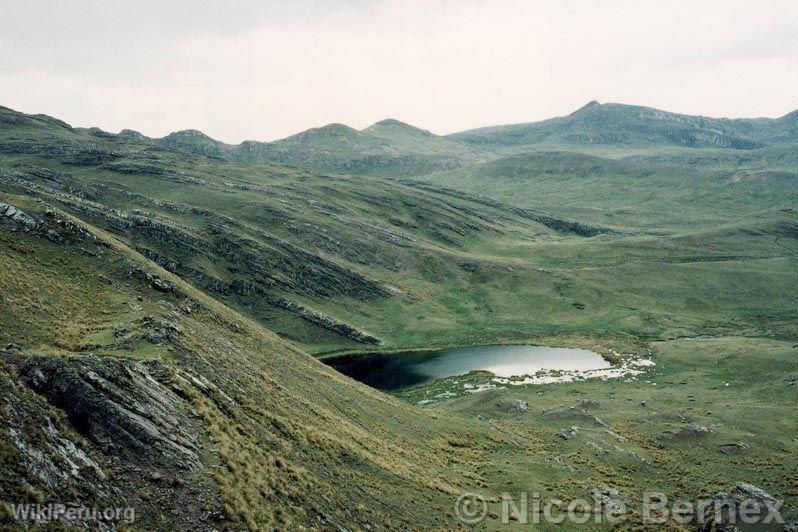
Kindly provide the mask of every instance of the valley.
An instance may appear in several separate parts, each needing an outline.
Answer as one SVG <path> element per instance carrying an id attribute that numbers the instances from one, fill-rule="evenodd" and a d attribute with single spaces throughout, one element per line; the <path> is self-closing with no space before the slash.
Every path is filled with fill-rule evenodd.
<path id="1" fill-rule="evenodd" d="M 632 509 L 624 528 L 684 529 L 677 519 L 651 526 L 639 511 L 645 489 L 676 498 L 706 498 L 746 481 L 783 500 L 792 520 L 798 507 L 798 384 L 798 132 L 795 112 L 778 119 L 708 119 L 631 106 L 592 103 L 563 118 L 440 136 L 391 119 L 360 131 L 335 123 L 271 143 L 222 144 L 198 132 L 179 132 L 156 140 L 128 130 L 115 133 L 72 127 L 55 118 L 0 108 L 0 413 L 0 488 L 15 501 L 78 500 L 84 504 L 132 506 L 145 529 L 450 529 L 463 525 L 452 510 L 459 495 L 479 492 L 490 509 L 476 527 L 502 530 L 500 494 L 533 491 L 570 500 L 604 492 L 626 500 Z M 439 375 L 384 394 L 343 375 L 317 360 L 360 355 L 399 358 L 404 351 L 526 344 L 591 350 L 634 372 L 612 379 L 566 379 L 544 384 L 515 382 L 479 371 Z M 0 507 L 0 525 L 12 523 L 11 509 Z"/>

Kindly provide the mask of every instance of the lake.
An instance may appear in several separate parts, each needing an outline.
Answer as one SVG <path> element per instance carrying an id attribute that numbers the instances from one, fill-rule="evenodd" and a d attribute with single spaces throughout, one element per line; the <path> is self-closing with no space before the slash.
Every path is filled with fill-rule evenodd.
<path id="1" fill-rule="evenodd" d="M 431 352 L 414 352 L 386 355 L 378 354 L 341 356 L 323 361 L 340 372 L 377 389 L 389 391 L 401 389 L 425 383 L 437 379 L 461 375 L 477 370 L 489 371 L 499 377 L 508 378 L 534 374 L 540 370 L 583 371 L 611 368 L 611 364 L 597 353 L 583 349 L 522 345 L 506 346 L 476 346 L 448 349 Z"/>

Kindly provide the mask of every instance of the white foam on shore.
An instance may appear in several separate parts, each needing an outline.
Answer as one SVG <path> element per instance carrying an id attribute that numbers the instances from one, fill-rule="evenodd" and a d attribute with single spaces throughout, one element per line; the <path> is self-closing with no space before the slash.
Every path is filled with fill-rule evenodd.
<path id="1" fill-rule="evenodd" d="M 611 379 L 624 378 L 624 382 L 633 382 L 641 375 L 646 373 L 648 369 L 657 365 L 651 358 L 636 358 L 631 356 L 614 353 L 619 356 L 626 357 L 619 366 L 601 369 L 583 370 L 563 370 L 541 371 L 533 375 L 525 375 L 510 377 L 491 377 L 491 382 L 482 384 L 464 383 L 461 390 L 469 394 L 476 393 L 495 388 L 502 389 L 507 385 L 517 386 L 524 385 L 542 385 L 546 384 L 578 382 L 594 379 L 600 379 L 604 381 Z M 415 404 L 420 405 L 427 405 L 458 396 L 450 386 L 449 390 L 438 393 L 431 398 L 424 399 Z M 459 387 L 459 381 L 455 380 L 449 384 L 455 389 Z M 644 381 L 649 384 L 657 385 L 651 381 Z"/>
<path id="2" fill-rule="evenodd" d="M 464 385 L 464 390 L 469 393 L 476 393 L 489 389 L 497 388 L 495 384 L 485 384 L 475 385 L 468 383 Z"/>
<path id="3" fill-rule="evenodd" d="M 607 380 L 625 377 L 633 379 L 646 372 L 643 368 L 655 367 L 655 362 L 650 359 L 631 358 L 623 362 L 620 366 L 606 369 L 541 372 L 534 375 L 515 377 L 511 378 L 495 377 L 491 380 L 497 383 L 511 385 L 536 385 L 582 381 L 590 379 L 596 379 Z"/>

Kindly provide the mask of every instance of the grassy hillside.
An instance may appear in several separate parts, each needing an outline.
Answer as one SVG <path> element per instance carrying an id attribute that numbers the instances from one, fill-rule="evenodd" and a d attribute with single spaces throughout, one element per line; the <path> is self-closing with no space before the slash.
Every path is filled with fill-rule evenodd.
<path id="1" fill-rule="evenodd" d="M 25 223 L 4 218 L 0 226 L 0 282 L 3 288 L 0 328 L 3 337 L 2 366 L 0 433 L 4 454 L 0 475 L 4 500 L 39 502 L 67 500 L 85 504 L 131 506 L 138 510 L 137 526 L 149 529 L 195 526 L 208 530 L 222 525 L 296 527 L 400 527 L 404 521 L 419 526 L 442 526 L 449 512 L 449 494 L 466 487 L 469 466 L 451 452 L 446 440 L 471 425 L 469 420 L 439 420 L 345 378 L 152 263 L 106 233 L 27 197 L 1 194 L 0 202 L 21 211 Z M 70 475 L 67 461 L 85 462 L 85 473 Z M 426 503 L 422 509 L 410 502 L 415 498 Z M 8 515 L 0 511 L 0 523 L 7 523 Z"/>
<path id="2" fill-rule="evenodd" d="M 3 129 L 2 187 L 50 201 L 123 239 L 134 249 L 286 338 L 315 353 L 346 350 L 384 349 L 590 335 L 611 342 L 639 343 L 641 338 L 700 333 L 709 327 L 721 330 L 759 329 L 761 316 L 777 308 L 794 309 L 795 213 L 779 211 L 739 218 L 720 231 L 692 233 L 677 227 L 660 235 L 643 233 L 623 218 L 586 216 L 586 209 L 566 209 L 554 195 L 564 187 L 552 184 L 550 200 L 539 202 L 539 209 L 522 209 L 505 202 L 490 202 L 433 186 L 362 177 L 316 175 L 286 167 L 232 163 L 166 150 L 131 141 L 88 135 L 48 122 L 44 125 Z M 694 287 L 689 294 L 669 290 L 681 283 L 686 267 L 696 264 L 722 265 L 730 273 L 718 279 L 716 268 L 693 269 Z M 720 286 L 726 299 L 749 310 L 741 316 L 714 299 Z M 739 281 L 745 275 L 764 290 L 753 299 Z M 713 222 L 723 219 L 709 202 L 700 215 Z M 794 327 L 788 319 L 770 334 L 790 334 Z M 656 283 L 641 292 L 652 270 L 657 272 Z M 616 186 L 596 178 L 609 197 Z M 569 200 L 578 206 L 582 180 Z M 584 191 L 591 202 L 602 198 L 593 190 Z M 619 210 L 628 200 L 616 194 Z M 517 194 L 512 203 L 522 205 L 523 195 Z M 604 231 L 609 222 L 615 226 L 614 233 Z"/>
<path id="3" fill-rule="evenodd" d="M 272 142 L 246 141 L 235 146 L 214 140 L 201 132 L 193 130 L 178 131 L 159 139 L 150 139 L 134 131 L 124 130 L 118 135 L 123 138 L 162 147 L 244 163 L 273 163 L 291 165 L 315 172 L 357 174 L 395 177 L 423 174 L 438 170 L 460 167 L 475 162 L 487 160 L 490 155 L 481 150 L 392 119 L 386 119 L 359 131 L 343 124 L 332 124 L 308 130 L 290 137 Z"/>
<path id="4" fill-rule="evenodd" d="M 285 139 L 264 145 L 249 144 L 246 155 L 233 154 L 232 159 L 289 164 L 314 171 L 383 176 L 400 176 L 421 174 L 440 169 L 454 168 L 486 159 L 486 155 L 479 150 L 389 118 L 360 131 L 338 124 L 334 124 L 310 130 Z"/>
<path id="5" fill-rule="evenodd" d="M 394 182 L 354 177 L 329 178 L 278 166 L 238 165 L 156 148 L 131 141 L 87 135 L 47 124 L 4 130 L 2 169 L 5 186 L 52 200 L 124 238 L 140 252 L 228 302 L 287 337 L 314 349 L 371 344 L 389 324 L 376 324 L 377 330 L 360 331 L 365 309 L 384 298 L 408 302 L 409 294 L 390 283 L 422 276 L 425 263 L 448 252 L 477 248 L 521 230 L 544 236 L 554 231 L 507 208 L 488 207 L 444 194 L 424 193 Z M 345 323 L 333 318 L 343 312 L 358 313 Z"/>
<path id="6" fill-rule="evenodd" d="M 0 487 L 4 502 L 74 501 L 89 506 L 133 506 L 143 529 L 450 529 L 458 526 L 453 503 L 465 491 L 485 494 L 491 511 L 482 527 L 500 530 L 498 494 L 530 489 L 566 499 L 583 498 L 607 485 L 635 507 L 627 528 L 641 526 L 640 498 L 645 488 L 692 499 L 727 490 L 736 481 L 754 482 L 795 507 L 798 473 L 795 404 L 798 330 L 798 214 L 795 210 L 797 166 L 790 148 L 724 149 L 663 146 L 605 146 L 583 152 L 535 149 L 406 180 L 363 175 L 327 174 L 269 163 L 230 161 L 229 150 L 196 132 L 175 133 L 166 145 L 130 132 L 114 135 L 1 108 L 0 118 L 0 347 Z M 651 356 L 655 364 L 637 378 L 530 386 L 500 385 L 484 374 L 446 379 L 388 397 L 327 369 L 311 356 L 501 342 L 532 342 Z M 463 145 L 389 120 L 358 132 L 339 125 L 294 141 L 296 147 L 314 143 L 347 160 L 363 152 L 358 142 L 399 143 L 426 156 L 458 157 Z M 8 506 L 0 506 L 0 526 L 13 521 Z M 307 151 L 312 165 L 325 158 Z"/>
<path id="7" fill-rule="evenodd" d="M 597 489 L 611 489 L 630 503 L 629 528 L 641 523 L 641 489 L 660 491 L 671 497 L 707 497 L 737 481 L 755 482 L 795 506 L 796 442 L 784 436 L 796 432 L 794 346 L 784 341 L 735 337 L 658 342 L 651 345 L 657 367 L 637 382 L 606 381 L 497 389 L 470 395 L 457 382 L 453 399 L 440 399 L 423 409 L 409 405 L 429 396 L 423 389 L 410 390 L 402 403 L 341 376 L 152 263 L 106 233 L 27 197 L 1 194 L 0 201 L 18 211 L 0 224 L 0 281 L 3 291 L 0 331 L 17 342 L 2 350 L 0 436 L 4 450 L 0 470 L 4 500 L 43 503 L 67 500 L 87 506 L 135 508 L 137 527 L 149 529 L 275 528 L 456 528 L 453 501 L 466 491 L 484 494 L 491 510 L 483 527 L 500 530 L 498 493 L 534 488 L 545 497 L 586 498 Z M 5 508 L 0 523 L 11 524 L 10 509 Z M 70 463 L 82 464 L 78 473 L 70 473 Z M 511 407 L 525 400 L 528 410 Z"/>
<path id="8" fill-rule="evenodd" d="M 798 139 L 798 110 L 778 119 L 721 119 L 677 114 L 651 108 L 611 103 L 605 104 L 593 101 L 569 115 L 538 122 L 481 128 L 448 135 L 453 139 L 477 147 L 501 150 L 513 150 L 534 145 L 555 146 L 569 145 L 573 146 L 600 145 L 634 147 L 645 146 L 674 146 L 694 148 L 709 147 L 714 148 L 751 149 L 784 144 L 795 144 Z"/>
<path id="9" fill-rule="evenodd" d="M 393 119 L 380 121 L 360 131 L 342 124 L 332 124 L 308 130 L 274 142 L 246 141 L 236 145 L 219 142 L 196 130 L 179 131 L 158 139 L 151 139 L 135 131 L 123 130 L 117 135 L 122 139 L 242 163 L 273 163 L 290 165 L 314 172 L 392 177 L 411 177 L 435 172 L 460 169 L 491 161 L 503 154 L 525 153 L 534 150 L 580 150 L 599 154 L 628 155 L 635 151 L 661 150 L 670 147 L 692 150 L 711 149 L 733 152 L 795 145 L 798 141 L 798 110 L 778 119 L 722 119 L 677 114 L 651 108 L 618 104 L 602 104 L 593 101 L 569 115 L 539 122 L 488 127 L 440 136 Z M 116 136 L 94 128 L 79 130 L 84 134 L 111 139 Z M 787 157 L 792 158 L 794 150 L 786 150 Z M 697 152 L 682 157 L 696 157 Z"/>
<path id="10" fill-rule="evenodd" d="M 639 152 L 621 157 L 560 151 L 537 151 L 504 157 L 484 164 L 463 169 L 431 174 L 419 178 L 435 186 L 450 188 L 533 209 L 545 209 L 554 214 L 612 228 L 664 233 L 714 227 L 748 218 L 789 216 L 798 201 L 798 162 L 794 158 L 795 149 L 783 148 L 745 151 L 719 150 L 662 150 Z"/>

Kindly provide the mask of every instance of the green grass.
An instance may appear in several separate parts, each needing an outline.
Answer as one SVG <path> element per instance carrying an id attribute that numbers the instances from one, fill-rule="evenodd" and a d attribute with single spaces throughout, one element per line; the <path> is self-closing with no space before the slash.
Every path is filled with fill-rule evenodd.
<path id="1" fill-rule="evenodd" d="M 412 403 L 449 391 L 457 398 L 437 400 L 425 408 L 468 417 L 493 430 L 499 441 L 486 446 L 480 470 L 484 484 L 478 492 L 497 502 L 504 491 L 518 498 L 523 490 L 565 500 L 588 498 L 588 488 L 601 484 L 615 488 L 629 501 L 632 512 L 627 527 L 642 525 L 641 510 L 643 491 L 662 492 L 671 500 L 708 498 L 738 481 L 750 482 L 786 500 L 786 508 L 795 508 L 798 498 L 795 483 L 798 478 L 798 443 L 793 436 L 798 428 L 793 406 L 798 396 L 797 386 L 788 384 L 798 370 L 798 351 L 793 343 L 759 338 L 717 337 L 652 343 L 652 357 L 657 365 L 635 380 L 599 380 L 535 386 L 509 386 L 474 394 L 464 393 L 462 384 L 484 382 L 484 377 L 446 380 L 398 394 Z M 710 435 L 671 439 L 667 433 L 681 431 L 693 424 L 711 429 Z M 501 528 L 499 502 L 488 505 L 495 516 L 486 522 L 486 529 Z M 517 399 L 529 402 L 527 412 L 513 412 L 508 408 Z M 578 426 L 577 434 L 564 441 L 557 433 Z M 729 444 L 743 444 L 736 453 L 721 452 Z M 606 428 L 589 420 L 594 415 L 607 424 Z"/>
<path id="2" fill-rule="evenodd" d="M 538 122 L 487 127 L 453 134 L 448 137 L 470 145 L 505 152 L 515 152 L 537 146 L 557 145 L 573 148 L 598 146 L 624 150 L 657 147 L 714 148 L 748 150 L 762 147 L 794 144 L 796 138 L 795 121 L 797 112 L 793 112 L 777 119 L 758 118 L 754 119 L 730 119 L 683 115 L 646 107 L 593 101 L 568 115 Z"/>
<path id="3" fill-rule="evenodd" d="M 212 481 L 221 496 L 223 511 L 230 526 L 250 528 L 308 526 L 324 515 L 333 522 L 358 526 L 368 523 L 397 527 L 403 522 L 442 527 L 448 513 L 449 493 L 456 492 L 463 478 L 445 468 L 449 453 L 444 445 L 420 446 L 415 442 L 446 438 L 460 424 L 450 420 L 439 420 L 340 376 L 316 360 L 146 260 L 104 232 L 84 225 L 100 242 L 81 237 L 71 244 L 56 244 L 37 236 L 12 231 L 0 224 L 0 270 L 4 296 L 0 324 L 3 342 L 11 340 L 29 353 L 61 357 L 101 356 L 163 360 L 179 375 L 199 375 L 229 397 L 229 404 L 184 378 L 172 382 L 209 435 L 203 450 L 207 467 L 197 473 L 199 479 Z M 30 472 L 18 476 L 15 460 L 0 463 L 4 500 L 13 503 L 33 488 L 41 492 L 41 501 L 82 500 L 80 494 L 66 495 Z M 112 340 L 120 328 L 137 334 L 142 313 L 171 324 L 181 332 L 161 346 L 142 338 L 127 346 Z M 135 264 L 173 283 L 179 292 L 160 294 L 128 272 Z M 2 201 L 12 203 L 39 217 L 43 206 L 17 196 L 1 195 Z M 124 489 L 125 470 L 115 470 L 115 477 L 96 481 L 103 490 Z M 140 506 L 164 496 L 151 485 L 135 495 Z M 15 449 L 4 415 L 0 416 L 0 438 L 4 449 Z M 14 407 L 33 409 L 36 401 L 17 393 Z M 369 486 L 367 503 L 353 508 L 350 503 L 364 498 L 362 486 Z M 13 372 L 2 366 L 2 377 L 19 386 Z M 410 496 L 425 500 L 424 509 L 408 504 Z M 55 412 L 48 413 L 59 423 L 69 423 Z M 67 437 L 80 440 L 73 430 L 65 428 Z M 88 443 L 92 456 L 105 463 Z M 191 313 L 181 311 L 188 303 L 193 309 Z M 390 418 L 395 429 L 383 425 Z M 157 526 L 168 528 L 168 518 Z M 45 445 L 31 439 L 29 445 Z"/>
<path id="4" fill-rule="evenodd" d="M 207 377 L 235 402 L 232 409 L 188 383 L 175 383 L 213 441 L 202 448 L 208 467 L 197 474 L 218 488 L 224 513 L 237 528 L 319 526 L 319 515 L 347 528 L 452 528 L 452 505 L 458 493 L 477 490 L 493 498 L 503 491 L 534 490 L 576 498 L 598 483 L 614 485 L 635 504 L 646 487 L 689 499 L 728 489 L 736 481 L 749 481 L 796 505 L 795 385 L 787 384 L 798 371 L 798 231 L 796 163 L 787 148 L 731 150 L 658 146 L 583 146 L 519 153 L 402 182 L 377 176 L 323 175 L 289 166 L 226 161 L 163 148 L 146 141 L 74 130 L 51 120 L 4 113 L 0 113 L 0 200 L 40 217 L 48 205 L 70 215 L 102 244 L 80 238 L 62 245 L 0 225 L 0 345 L 12 342 L 33 353 L 74 358 L 90 354 L 139 360 L 159 358 L 175 369 Z M 652 355 L 657 365 L 639 379 L 512 387 L 466 395 L 451 379 L 389 397 L 340 376 L 307 355 L 500 343 L 536 342 Z M 183 297 L 158 293 L 130 272 L 135 265 L 170 281 L 196 306 L 189 314 Z M 152 341 L 145 316 L 174 323 L 181 331 L 178 343 Z M 425 135 L 408 127 L 385 123 L 368 134 L 378 138 L 386 127 L 409 146 Z M 584 400 L 621 440 L 569 411 Z M 684 441 L 663 436 L 695 423 L 712 429 L 705 439 Z M 378 337 L 382 344 L 371 346 L 340 333 L 348 326 Z M 578 236 L 563 220 L 603 229 L 597 237 Z M 3 487 L 17 490 L 16 469 L 2 468 Z M 309 311 L 331 317 L 339 329 L 312 324 Z M 518 398 L 529 402 L 530 411 L 516 414 L 503 407 Z M 720 453 L 719 447 L 732 442 L 748 446 L 738 455 Z M 423 408 L 416 403 L 441 392 L 455 392 Z M 577 436 L 563 441 L 556 432 L 579 425 Z M 451 148 L 446 139 L 427 155 L 444 156 Z M 403 175 L 364 166 L 363 173 Z M 0 441 L 11 445 L 11 434 L 0 430 Z M 13 371 L 2 369 L 2 378 L 14 383 Z M 484 527 L 501 528 L 494 515 Z M 485 383 L 488 377 L 471 375 L 472 383 Z"/>
<path id="5" fill-rule="evenodd" d="M 25 191 L 51 201 L 108 230 L 243 313 L 314 353 L 366 349 L 363 345 L 312 324 L 257 294 L 236 291 L 234 283 L 244 283 L 326 315 L 380 338 L 385 349 L 591 335 L 604 341 L 638 341 L 715 332 L 782 336 L 794 334 L 796 213 L 779 209 L 795 199 L 795 187 L 783 180 L 784 192 L 761 183 L 767 199 L 742 191 L 727 199 L 716 188 L 700 189 L 717 181 L 714 173 L 680 169 L 676 178 L 664 170 L 641 182 L 633 173 L 622 179 L 635 184 L 626 195 L 604 173 L 590 178 L 595 161 L 573 163 L 569 154 L 558 161 L 542 154 L 534 157 L 560 173 L 511 178 L 518 181 L 503 198 L 502 186 L 487 187 L 496 197 L 520 206 L 545 206 L 545 212 L 614 227 L 618 233 L 590 238 L 555 231 L 507 207 L 471 200 L 437 189 L 428 190 L 376 178 L 318 176 L 287 167 L 237 164 L 161 150 L 137 143 L 88 137 L 67 131 L 13 130 L 4 134 L 29 139 L 44 138 L 41 153 L 5 155 L 0 163 L 23 187 L 5 181 L 7 190 Z M 112 164 L 74 165 L 74 156 L 46 155 L 55 134 L 61 143 L 117 154 Z M 40 167 L 68 174 L 48 182 L 34 176 Z M 459 188 L 485 189 L 477 167 L 468 184 L 457 182 Z M 133 174 L 121 170 L 132 165 L 153 167 L 162 174 Z M 123 212 L 125 217 L 88 205 L 81 197 Z M 400 290 L 394 296 L 377 293 L 380 284 Z M 609 169 L 636 167 L 609 161 Z M 647 201 L 657 205 L 656 210 L 640 209 Z M 570 175 L 574 168 L 586 168 L 586 174 Z M 776 311 L 785 315 L 767 324 Z M 698 193 L 687 205 L 679 201 Z M 641 216 L 622 214 L 632 208 Z"/>
<path id="6" fill-rule="evenodd" d="M 739 157 L 730 157 L 727 151 L 672 149 L 664 155 L 659 151 L 647 151 L 647 155 L 633 156 L 626 152 L 621 155 L 609 150 L 590 155 L 577 151 L 563 151 L 537 151 L 511 156 L 480 165 L 430 174 L 419 178 L 429 183 L 459 190 L 520 206 L 627 231 L 631 230 L 665 234 L 718 226 L 730 222 L 762 215 L 778 216 L 782 209 L 792 209 L 798 200 L 796 185 L 798 162 L 793 158 L 786 161 L 774 161 L 772 149 L 732 152 Z M 791 151 L 785 148 L 777 152 L 787 154 Z"/>

